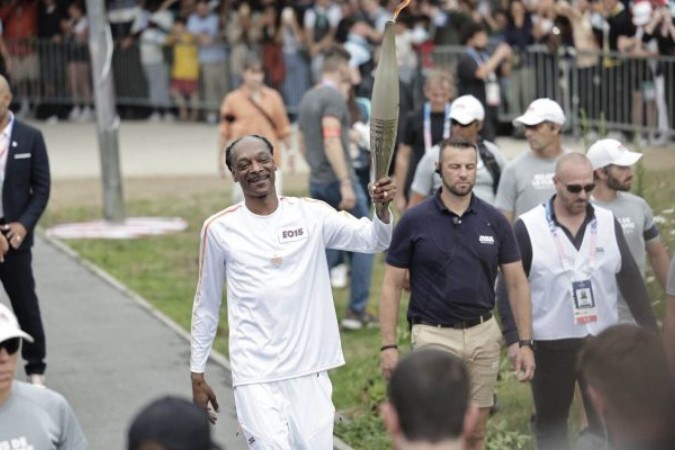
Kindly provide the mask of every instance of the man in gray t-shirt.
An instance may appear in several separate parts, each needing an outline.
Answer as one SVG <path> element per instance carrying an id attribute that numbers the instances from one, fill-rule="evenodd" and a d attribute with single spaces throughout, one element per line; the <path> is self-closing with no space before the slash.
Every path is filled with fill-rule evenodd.
<path id="1" fill-rule="evenodd" d="M 562 147 L 562 127 L 565 121 L 565 117 L 562 109 L 559 104 L 545 97 L 532 102 L 525 113 L 514 120 L 514 125 L 524 126 L 526 135 L 530 149 L 506 165 L 501 177 L 495 201 L 495 206 L 502 211 L 511 222 L 520 215 L 547 200 L 555 193 L 553 177 L 557 160 L 565 152 Z"/>
<path id="2" fill-rule="evenodd" d="M 15 315 L 4 305 L 0 304 L 0 449 L 71 450 L 84 450 L 89 447 L 73 411 L 67 402 L 61 395 L 42 386 L 32 385 L 12 379 L 17 365 L 18 354 L 22 340 L 32 342 L 33 338 L 20 329 Z"/>
<path id="3" fill-rule="evenodd" d="M 630 250 L 644 277 L 646 270 L 646 256 L 648 255 L 655 276 L 661 286 L 665 288 L 669 263 L 668 252 L 659 237 L 659 231 L 653 219 L 653 212 L 645 200 L 629 192 L 633 175 L 632 166 L 641 158 L 642 154 L 630 151 L 620 141 L 613 139 L 600 139 L 588 149 L 587 155 L 593 166 L 596 187 L 591 200 L 595 204 L 611 210 L 621 225 Z M 620 298 L 618 305 L 620 322 L 635 322 L 624 300 Z"/>
<path id="4" fill-rule="evenodd" d="M 338 46 L 329 48 L 323 55 L 323 77 L 321 83 L 306 93 L 303 97 L 299 106 L 298 117 L 299 137 L 300 147 L 310 168 L 309 192 L 312 198 L 324 201 L 335 209 L 347 211 L 357 218 L 368 217 L 370 213 L 365 191 L 358 181 L 349 156 L 349 133 L 351 125 L 349 112 L 347 106 L 347 91 L 351 88 L 349 63 L 350 55 L 344 48 Z M 349 305 L 341 322 L 342 329 L 356 330 L 377 324 L 377 319 L 367 312 L 367 308 L 373 263 L 373 254 L 353 253 L 349 259 L 351 276 Z M 340 252 L 329 248 L 326 253 L 328 264 L 332 270 L 340 261 Z"/>
<path id="5" fill-rule="evenodd" d="M 448 118 L 451 122 L 451 135 L 463 138 L 477 145 L 479 156 L 476 171 L 476 180 L 473 191 L 476 196 L 490 204 L 494 204 L 496 189 L 501 172 L 506 165 L 506 160 L 496 145 L 479 137 L 485 115 L 484 108 L 479 100 L 469 94 L 456 98 L 451 105 L 450 113 Z M 426 152 L 416 167 L 411 187 L 411 192 L 408 207 L 415 205 L 434 192 L 441 186 L 441 179 L 436 170 L 439 159 L 439 145 L 436 145 Z"/>

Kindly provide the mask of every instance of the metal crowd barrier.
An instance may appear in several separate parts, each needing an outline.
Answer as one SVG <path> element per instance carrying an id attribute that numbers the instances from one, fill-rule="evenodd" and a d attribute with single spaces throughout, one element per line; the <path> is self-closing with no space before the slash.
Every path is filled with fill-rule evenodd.
<path id="1" fill-rule="evenodd" d="M 578 135 L 590 131 L 603 134 L 613 131 L 626 133 L 632 135 L 638 134 L 665 143 L 675 137 L 675 56 L 630 57 L 616 52 L 577 52 L 574 48 L 562 47 L 553 52 L 544 45 L 531 46 L 524 52 L 514 54 L 509 75 L 500 78 L 502 97 L 499 110 L 499 121 L 508 122 L 522 114 L 532 100 L 541 97 L 552 98 L 561 104 L 568 118 L 567 130 Z M 434 49 L 434 64 L 447 68 L 454 73 L 458 57 L 466 52 L 461 46 L 445 46 Z"/>
<path id="2" fill-rule="evenodd" d="M 675 137 L 675 56 L 631 57 L 616 53 L 581 53 L 572 48 L 562 47 L 553 52 L 547 46 L 537 45 L 514 55 L 509 75 L 500 77 L 502 97 L 499 113 L 500 121 L 508 122 L 522 113 L 533 98 L 546 97 L 554 99 L 562 105 L 568 117 L 567 131 L 578 134 L 591 130 L 601 133 L 619 131 L 631 134 L 638 133 L 667 140 Z M 68 107 L 74 104 L 72 92 L 72 68 L 74 63 L 87 64 L 89 51 L 86 46 L 71 42 L 55 42 L 39 40 L 5 41 L 11 52 L 19 56 L 12 59 L 10 76 L 15 99 L 35 105 L 52 104 Z M 124 47 L 117 43 L 113 58 L 117 105 L 150 108 L 149 85 L 141 63 L 140 50 L 137 44 Z M 308 87 L 309 63 L 305 55 L 294 55 L 287 70 L 288 80 L 281 89 L 290 113 L 296 112 L 298 100 Z M 444 46 L 433 49 L 433 63 L 454 72 L 458 57 L 466 52 L 462 46 Z M 199 109 L 214 109 L 214 99 L 200 99 Z M 230 72 L 226 78 L 233 81 L 228 88 L 234 88 L 240 77 Z M 166 64 L 170 67 L 171 51 L 166 47 L 164 54 Z"/>

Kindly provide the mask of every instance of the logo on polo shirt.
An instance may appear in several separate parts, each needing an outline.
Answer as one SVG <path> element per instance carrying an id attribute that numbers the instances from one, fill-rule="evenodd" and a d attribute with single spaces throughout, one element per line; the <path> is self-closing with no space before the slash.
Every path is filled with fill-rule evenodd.
<path id="1" fill-rule="evenodd" d="M 494 237 L 492 236 L 479 235 L 479 242 L 482 244 L 490 244 L 490 245 L 494 244 Z"/>

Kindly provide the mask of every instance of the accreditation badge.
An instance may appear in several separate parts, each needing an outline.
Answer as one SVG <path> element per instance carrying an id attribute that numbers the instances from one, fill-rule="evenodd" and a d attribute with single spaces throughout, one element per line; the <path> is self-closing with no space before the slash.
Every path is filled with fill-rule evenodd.
<path id="1" fill-rule="evenodd" d="M 574 303 L 574 318 L 576 326 L 598 321 L 598 320 L 596 303 L 593 294 L 591 279 L 584 279 L 586 280 L 572 281 L 572 291 Z"/>
<path id="2" fill-rule="evenodd" d="M 499 106 L 501 99 L 500 86 L 496 80 L 491 80 L 486 82 L 485 86 L 486 92 L 486 104 L 492 106 Z"/>

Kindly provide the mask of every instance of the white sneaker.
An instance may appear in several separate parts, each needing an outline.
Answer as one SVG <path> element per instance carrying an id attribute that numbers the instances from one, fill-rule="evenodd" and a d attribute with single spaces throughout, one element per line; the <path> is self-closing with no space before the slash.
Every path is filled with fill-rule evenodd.
<path id="1" fill-rule="evenodd" d="M 45 376 L 41 374 L 32 374 L 28 375 L 28 383 L 42 388 L 46 387 L 45 382 Z"/>
<path id="2" fill-rule="evenodd" d="M 49 117 L 48 117 L 45 122 L 49 125 L 53 125 L 58 124 L 59 120 L 58 116 L 57 115 L 53 115 Z"/>
<path id="3" fill-rule="evenodd" d="M 347 285 L 347 268 L 346 264 L 339 264 L 330 270 L 330 274 L 331 284 L 332 287 L 338 289 L 345 288 Z"/>
<path id="4" fill-rule="evenodd" d="M 658 135 L 658 137 L 655 133 L 654 136 L 650 137 L 650 143 L 652 146 L 661 147 L 668 145 L 669 140 L 668 136 L 668 132 L 663 132 Z"/>
<path id="5" fill-rule="evenodd" d="M 165 112 L 163 116 L 163 121 L 169 123 L 173 123 L 177 120 L 176 119 L 175 115 L 169 112 Z"/>
<path id="6" fill-rule="evenodd" d="M 162 118 L 161 115 L 158 111 L 154 111 L 148 118 L 147 120 L 150 122 L 157 123 L 158 121 L 159 123 Z"/>
<path id="7" fill-rule="evenodd" d="M 94 116 L 93 110 L 89 107 L 86 107 L 82 109 L 79 119 L 80 122 L 87 122 L 92 120 Z"/>
<path id="8" fill-rule="evenodd" d="M 70 112 L 68 118 L 69 121 L 75 121 L 79 120 L 82 111 L 81 110 L 79 106 L 75 106 Z"/>

